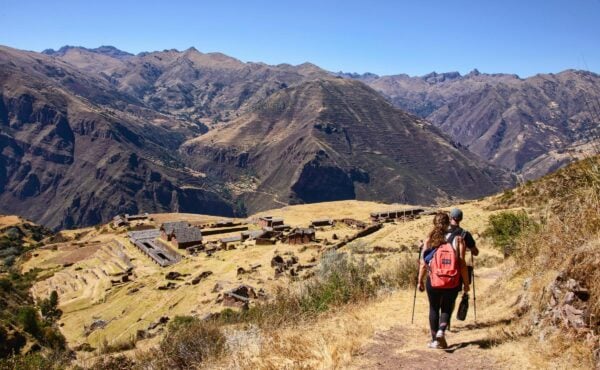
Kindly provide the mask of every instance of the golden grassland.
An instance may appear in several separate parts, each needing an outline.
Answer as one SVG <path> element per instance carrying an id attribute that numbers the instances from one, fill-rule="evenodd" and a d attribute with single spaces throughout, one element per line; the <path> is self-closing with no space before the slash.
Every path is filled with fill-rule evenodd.
<path id="1" fill-rule="evenodd" d="M 284 279 L 274 280 L 270 259 L 276 254 L 292 253 L 299 257 L 301 265 L 307 263 L 319 254 L 317 248 L 304 248 L 283 243 L 271 246 L 239 245 L 237 250 L 219 251 L 210 257 L 204 254 L 189 256 L 180 251 L 184 257 L 181 262 L 167 268 L 161 268 L 150 260 L 129 242 L 124 231 L 116 232 L 107 226 L 98 229 L 90 228 L 60 232 L 67 238 L 74 238 L 78 235 L 85 235 L 75 240 L 46 246 L 36 251 L 34 255 L 22 265 L 23 272 L 35 268 L 55 270 L 53 276 L 36 284 L 31 290 L 36 298 L 45 298 L 53 289 L 58 291 L 60 298 L 60 307 L 64 313 L 61 319 L 61 330 L 72 347 L 87 342 L 95 347 L 105 340 L 112 342 L 125 340 L 161 317 L 190 314 L 200 316 L 223 309 L 214 302 L 218 293 L 212 291 L 215 284 L 220 283 L 225 291 L 243 283 L 271 291 L 277 286 L 288 284 Z M 371 211 L 381 209 L 381 205 L 376 203 L 350 201 L 327 204 L 290 207 L 272 213 L 286 217 L 286 222 L 296 226 L 308 226 L 310 220 L 328 214 L 335 216 L 337 208 L 347 209 L 343 217 L 359 216 L 365 221 Z M 158 227 L 162 222 L 184 220 L 194 223 L 211 222 L 221 218 L 203 215 L 177 214 L 150 215 Z M 134 268 L 133 282 L 113 287 L 111 281 L 128 268 L 119 257 L 117 241 L 122 245 Z M 176 290 L 157 290 L 159 286 L 166 284 L 165 274 L 172 271 L 190 275 L 176 282 L 179 286 Z M 318 238 L 330 238 L 334 232 L 340 238 L 353 234 L 355 230 L 345 227 L 337 227 L 317 234 Z M 84 326 L 89 325 L 98 318 L 109 322 L 106 327 L 85 335 Z M 254 273 L 237 277 L 237 268 L 242 267 L 248 271 L 250 264 L 262 264 Z M 205 270 L 214 273 L 197 285 L 189 285 L 191 280 Z M 207 236 L 207 240 L 215 240 L 229 235 Z M 127 294 L 131 289 L 139 289 L 133 294 Z"/>
<path id="2" fill-rule="evenodd" d="M 25 262 L 23 266 L 24 271 L 33 268 L 58 269 L 52 277 L 36 284 L 32 290 L 36 298 L 43 298 L 53 290 L 58 290 L 60 298 L 60 307 L 64 313 L 61 319 L 62 331 L 72 346 L 87 342 L 96 347 L 104 341 L 117 342 L 126 340 L 162 316 L 189 315 L 201 316 L 222 309 L 214 300 L 218 293 L 211 291 L 217 282 L 222 284 L 225 290 L 244 283 L 271 291 L 277 286 L 288 284 L 287 278 L 274 280 L 270 260 L 274 254 L 295 253 L 303 264 L 318 256 L 318 250 L 313 248 L 303 248 L 280 243 L 272 246 L 240 246 L 237 250 L 220 251 L 209 257 L 203 254 L 196 257 L 186 255 L 181 263 L 165 268 L 160 268 L 129 243 L 123 232 L 116 233 L 106 226 L 98 230 L 91 228 L 64 232 L 65 236 L 86 235 L 75 242 L 67 242 L 48 246 L 36 252 L 36 256 Z M 291 206 L 262 213 L 256 216 L 266 214 L 283 217 L 287 223 L 296 226 L 307 226 L 312 219 L 327 217 L 336 218 L 346 217 L 367 220 L 370 212 L 398 208 L 398 205 L 385 205 L 369 202 L 345 201 L 318 204 Z M 423 237 L 431 221 L 429 216 L 417 220 L 387 224 L 378 232 L 359 241 L 367 248 L 378 246 L 387 247 L 410 246 Z M 477 234 L 485 226 L 484 222 L 489 211 L 483 209 L 485 204 L 474 203 L 461 206 L 467 215 L 466 225 Z M 119 241 L 134 268 L 135 275 L 132 282 L 117 286 L 111 286 L 111 277 L 123 272 L 127 268 L 116 252 L 118 249 L 113 241 Z M 204 222 L 215 221 L 214 217 L 199 215 L 177 214 L 151 215 L 157 225 L 165 221 L 182 220 L 193 222 Z M 157 290 L 158 286 L 166 284 L 165 274 L 171 271 L 188 274 L 175 290 Z M 317 238 L 330 240 L 335 232 L 339 239 L 356 231 L 350 228 L 337 226 L 324 231 L 318 231 Z M 90 325 L 95 318 L 109 322 L 105 328 L 96 330 L 86 337 L 84 326 Z M 237 267 L 248 268 L 250 264 L 262 264 L 256 273 L 237 277 Z M 210 271 L 214 273 L 197 285 L 185 285 L 202 271 Z M 400 254 L 378 259 L 380 267 L 389 266 L 399 259 Z M 343 249 L 352 250 L 352 243 Z M 138 292 L 128 294 L 134 287 Z M 74 264 L 61 268 L 67 262 Z"/>
<path id="3" fill-rule="evenodd" d="M 2 228 L 22 223 L 23 221 L 20 217 L 12 215 L 0 215 L 0 228 Z"/>
<path id="4" fill-rule="evenodd" d="M 37 250 L 37 255 L 24 263 L 23 269 L 40 268 L 57 270 L 52 277 L 36 284 L 32 290 L 36 297 L 43 297 L 54 289 L 60 290 L 61 330 L 71 346 L 86 342 L 97 348 L 102 342 L 117 343 L 127 340 L 162 316 L 191 315 L 201 317 L 207 313 L 220 311 L 224 307 L 214 302 L 218 293 L 211 291 L 217 282 L 226 290 L 243 283 L 272 292 L 278 287 L 298 284 L 285 277 L 274 280 L 270 260 L 274 254 L 294 253 L 303 264 L 319 257 L 321 250 L 279 243 L 271 246 L 240 245 L 236 250 L 220 251 L 211 256 L 184 256 L 182 262 L 167 268 L 158 267 L 127 241 L 125 234 L 105 226 L 99 229 L 85 229 L 86 235 L 77 241 L 82 247 L 67 242 Z M 292 322 L 279 328 L 258 328 L 251 325 L 233 326 L 226 330 L 229 338 L 238 338 L 229 344 L 230 355 L 209 365 L 215 368 L 267 369 L 294 368 L 328 369 L 333 368 L 378 368 L 377 348 L 388 348 L 382 356 L 406 362 L 408 368 L 431 367 L 423 359 L 428 337 L 426 294 L 417 294 L 415 324 L 410 324 L 413 290 L 397 290 L 384 293 L 374 300 L 355 303 L 335 309 L 301 325 Z M 581 348 L 575 343 L 561 357 L 553 356 L 550 349 L 544 350 L 533 337 L 521 335 L 525 325 L 512 320 L 525 277 L 505 274 L 514 269 L 514 261 L 502 262 L 501 252 L 491 247 L 483 235 L 490 215 L 500 211 L 493 208 L 496 197 L 460 204 L 465 216 L 463 226 L 475 235 L 482 254 L 476 259 L 478 324 L 474 325 L 472 313 L 464 323 L 456 322 L 448 341 L 461 347 L 455 351 L 456 360 L 472 361 L 474 368 L 522 368 L 585 368 L 590 365 L 581 361 Z M 413 220 L 385 224 L 378 232 L 350 243 L 340 250 L 352 254 L 363 251 L 357 258 L 365 257 L 381 272 L 391 268 L 405 258 L 416 258 L 415 245 L 430 229 L 431 215 Z M 307 226 L 311 220 L 326 217 L 337 219 L 347 217 L 367 221 L 370 212 L 411 206 L 354 201 L 336 202 L 290 206 L 253 215 L 249 221 L 266 214 L 282 218 L 291 226 Z M 134 268 L 133 282 L 111 287 L 110 276 L 126 269 L 113 241 L 120 243 Z M 185 220 L 194 223 L 211 222 L 218 218 L 202 215 L 174 214 L 152 214 L 156 226 L 165 221 Z M 340 239 L 357 231 L 348 227 L 336 226 L 317 231 L 317 238 L 331 240 L 335 233 Z M 166 284 L 165 274 L 172 271 L 188 274 L 175 290 L 157 290 L 158 286 Z M 134 358 L 151 349 L 160 340 L 156 338 L 136 342 L 136 349 L 124 353 Z M 95 319 L 107 320 L 107 326 L 86 336 L 83 329 Z M 254 273 L 237 277 L 236 269 L 258 263 L 263 265 Z M 91 367 L 98 355 L 78 353 L 78 362 Z M 186 285 L 202 271 L 213 271 L 212 275 L 196 285 Z M 376 246 L 403 249 L 395 253 L 368 253 Z M 72 237 L 82 234 L 81 229 L 67 232 Z M 65 260 L 74 264 L 62 267 Z M 133 288 L 139 289 L 133 294 L 127 294 Z M 555 271 L 548 271 L 547 276 L 554 276 Z M 544 284 L 543 278 L 534 284 Z"/>

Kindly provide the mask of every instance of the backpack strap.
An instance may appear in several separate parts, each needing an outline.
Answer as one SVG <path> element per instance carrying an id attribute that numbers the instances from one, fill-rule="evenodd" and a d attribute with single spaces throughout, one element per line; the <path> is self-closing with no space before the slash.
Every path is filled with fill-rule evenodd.
<path id="1" fill-rule="evenodd" d="M 433 249 L 424 250 L 423 255 L 423 259 L 427 265 L 427 267 L 433 258 L 437 249 L 438 248 L 431 248 Z"/>
<path id="2" fill-rule="evenodd" d="M 453 246 L 454 246 L 453 242 L 457 235 L 458 236 L 465 237 L 466 231 L 463 229 L 459 227 L 458 227 L 452 231 L 446 238 L 446 241 L 449 243 Z"/>

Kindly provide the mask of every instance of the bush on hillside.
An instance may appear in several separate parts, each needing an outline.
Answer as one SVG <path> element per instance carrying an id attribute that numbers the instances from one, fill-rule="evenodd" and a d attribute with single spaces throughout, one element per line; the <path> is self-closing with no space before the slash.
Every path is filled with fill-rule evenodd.
<path id="1" fill-rule="evenodd" d="M 101 354 L 106 354 L 126 351 L 135 348 L 137 340 L 133 335 L 123 340 L 120 340 L 109 343 L 107 339 L 105 339 L 100 343 L 98 351 Z"/>
<path id="2" fill-rule="evenodd" d="M 169 323 L 168 326 L 168 330 L 172 331 L 176 331 L 183 328 L 187 327 L 197 322 L 198 318 L 191 316 L 183 316 L 177 315 L 179 316 L 175 316 Z"/>
<path id="3" fill-rule="evenodd" d="M 489 226 L 484 232 L 484 236 L 491 238 L 493 245 L 498 249 L 503 252 L 505 257 L 512 255 L 515 251 L 517 240 L 524 231 L 529 228 L 535 227 L 535 223 L 528 217 L 527 213 L 523 211 L 519 212 L 512 212 L 507 211 L 489 216 Z"/>
<path id="4" fill-rule="evenodd" d="M 58 296 L 57 291 L 53 290 L 48 298 L 43 299 L 38 303 L 42 316 L 50 323 L 51 323 L 59 319 L 62 315 L 62 311 L 58 307 Z"/>
<path id="5" fill-rule="evenodd" d="M 600 155 L 573 164 L 517 190 L 518 196 L 508 205 L 525 204 L 544 217 L 544 222 L 534 227 L 521 227 L 525 222 L 514 222 L 517 233 L 506 235 L 498 232 L 499 240 L 511 240 L 511 245 L 516 246 L 514 263 L 517 268 L 512 271 L 515 277 L 529 277 L 528 288 L 520 298 L 523 303 L 518 306 L 517 314 L 521 319 L 513 324 L 523 326 L 525 335 L 537 332 L 543 340 L 549 356 L 568 356 L 573 358 L 574 363 L 585 364 L 591 367 L 600 365 L 600 322 L 594 318 L 600 317 L 600 274 L 597 267 L 600 262 L 600 220 L 598 211 L 600 207 Z M 556 314 L 565 310 L 572 313 L 573 317 Z M 490 226 L 492 234 L 503 227 Z M 581 323 L 574 324 L 577 317 L 582 318 Z M 510 226 L 513 222 L 505 222 Z"/>
<path id="6" fill-rule="evenodd" d="M 297 323 L 303 320 L 314 318 L 320 313 L 335 307 L 352 302 L 359 302 L 375 296 L 381 285 L 370 276 L 376 270 L 363 258 L 356 260 L 343 253 L 332 251 L 323 255 L 320 266 L 316 272 L 316 277 L 306 282 L 299 290 L 292 290 L 288 288 L 282 288 L 276 291 L 272 300 L 258 304 L 246 310 L 238 311 L 227 309 L 222 311 L 217 320 L 223 324 L 242 323 L 253 323 L 261 327 L 278 327 L 290 322 Z"/>
<path id="7" fill-rule="evenodd" d="M 122 370 L 131 369 L 135 368 L 135 362 L 127 356 L 123 355 L 112 356 L 102 357 L 95 362 L 93 364 L 90 368 L 97 370 Z"/>
<path id="8" fill-rule="evenodd" d="M 36 310 L 30 306 L 24 306 L 19 309 L 17 316 L 17 319 L 22 328 L 27 332 L 37 338 L 40 334 L 40 325 L 38 319 Z"/>
<path id="9" fill-rule="evenodd" d="M 3 290 L 4 292 L 8 292 L 12 290 L 12 284 L 10 279 L 4 278 L 0 278 L 0 290 Z"/>
<path id="10" fill-rule="evenodd" d="M 345 304 L 351 301 L 361 301 L 369 297 L 376 295 L 378 288 L 371 278 L 371 274 L 375 271 L 374 267 L 367 263 L 364 257 L 357 261 L 350 259 L 346 253 L 340 253 L 333 251 L 323 255 L 320 267 L 317 272 L 318 278 L 311 282 L 307 283 L 300 300 L 301 307 L 304 312 L 321 312 L 326 310 L 333 306 Z"/>

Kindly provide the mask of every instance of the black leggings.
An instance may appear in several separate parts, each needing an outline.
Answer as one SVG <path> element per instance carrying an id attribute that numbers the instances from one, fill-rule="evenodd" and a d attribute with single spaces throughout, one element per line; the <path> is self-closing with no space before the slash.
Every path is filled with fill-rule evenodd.
<path id="1" fill-rule="evenodd" d="M 429 301 L 430 310 L 429 313 L 429 320 L 432 340 L 435 340 L 436 333 L 440 329 L 445 330 L 449 323 L 453 308 L 460 289 L 460 287 L 453 289 L 436 289 L 432 288 L 429 276 L 426 283 L 426 289 Z"/>

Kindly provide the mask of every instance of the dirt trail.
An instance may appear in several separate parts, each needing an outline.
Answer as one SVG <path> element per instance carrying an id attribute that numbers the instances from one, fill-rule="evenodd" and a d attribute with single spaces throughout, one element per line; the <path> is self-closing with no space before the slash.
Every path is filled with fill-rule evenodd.
<path id="1" fill-rule="evenodd" d="M 434 368 L 461 369 L 467 367 L 471 369 L 497 369 L 510 367 L 507 363 L 495 356 L 490 349 L 492 343 L 490 337 L 490 329 L 501 327 L 510 322 L 510 317 L 499 317 L 499 310 L 481 305 L 481 298 L 501 274 L 498 269 L 486 269 L 476 274 L 476 284 L 478 300 L 477 320 L 476 324 L 473 315 L 473 302 L 471 298 L 468 318 L 463 322 L 456 320 L 454 311 L 451 331 L 447 333 L 448 349 L 444 350 L 433 350 L 427 348 L 429 338 L 428 321 L 428 304 L 424 293 L 418 293 L 415 311 L 415 324 L 410 324 L 410 310 L 398 310 L 397 325 L 387 329 L 376 331 L 374 336 L 369 343 L 363 346 L 350 365 L 350 369 L 430 369 Z M 412 290 L 409 302 L 412 304 Z M 408 301 L 408 297 L 404 297 L 403 302 Z"/>

